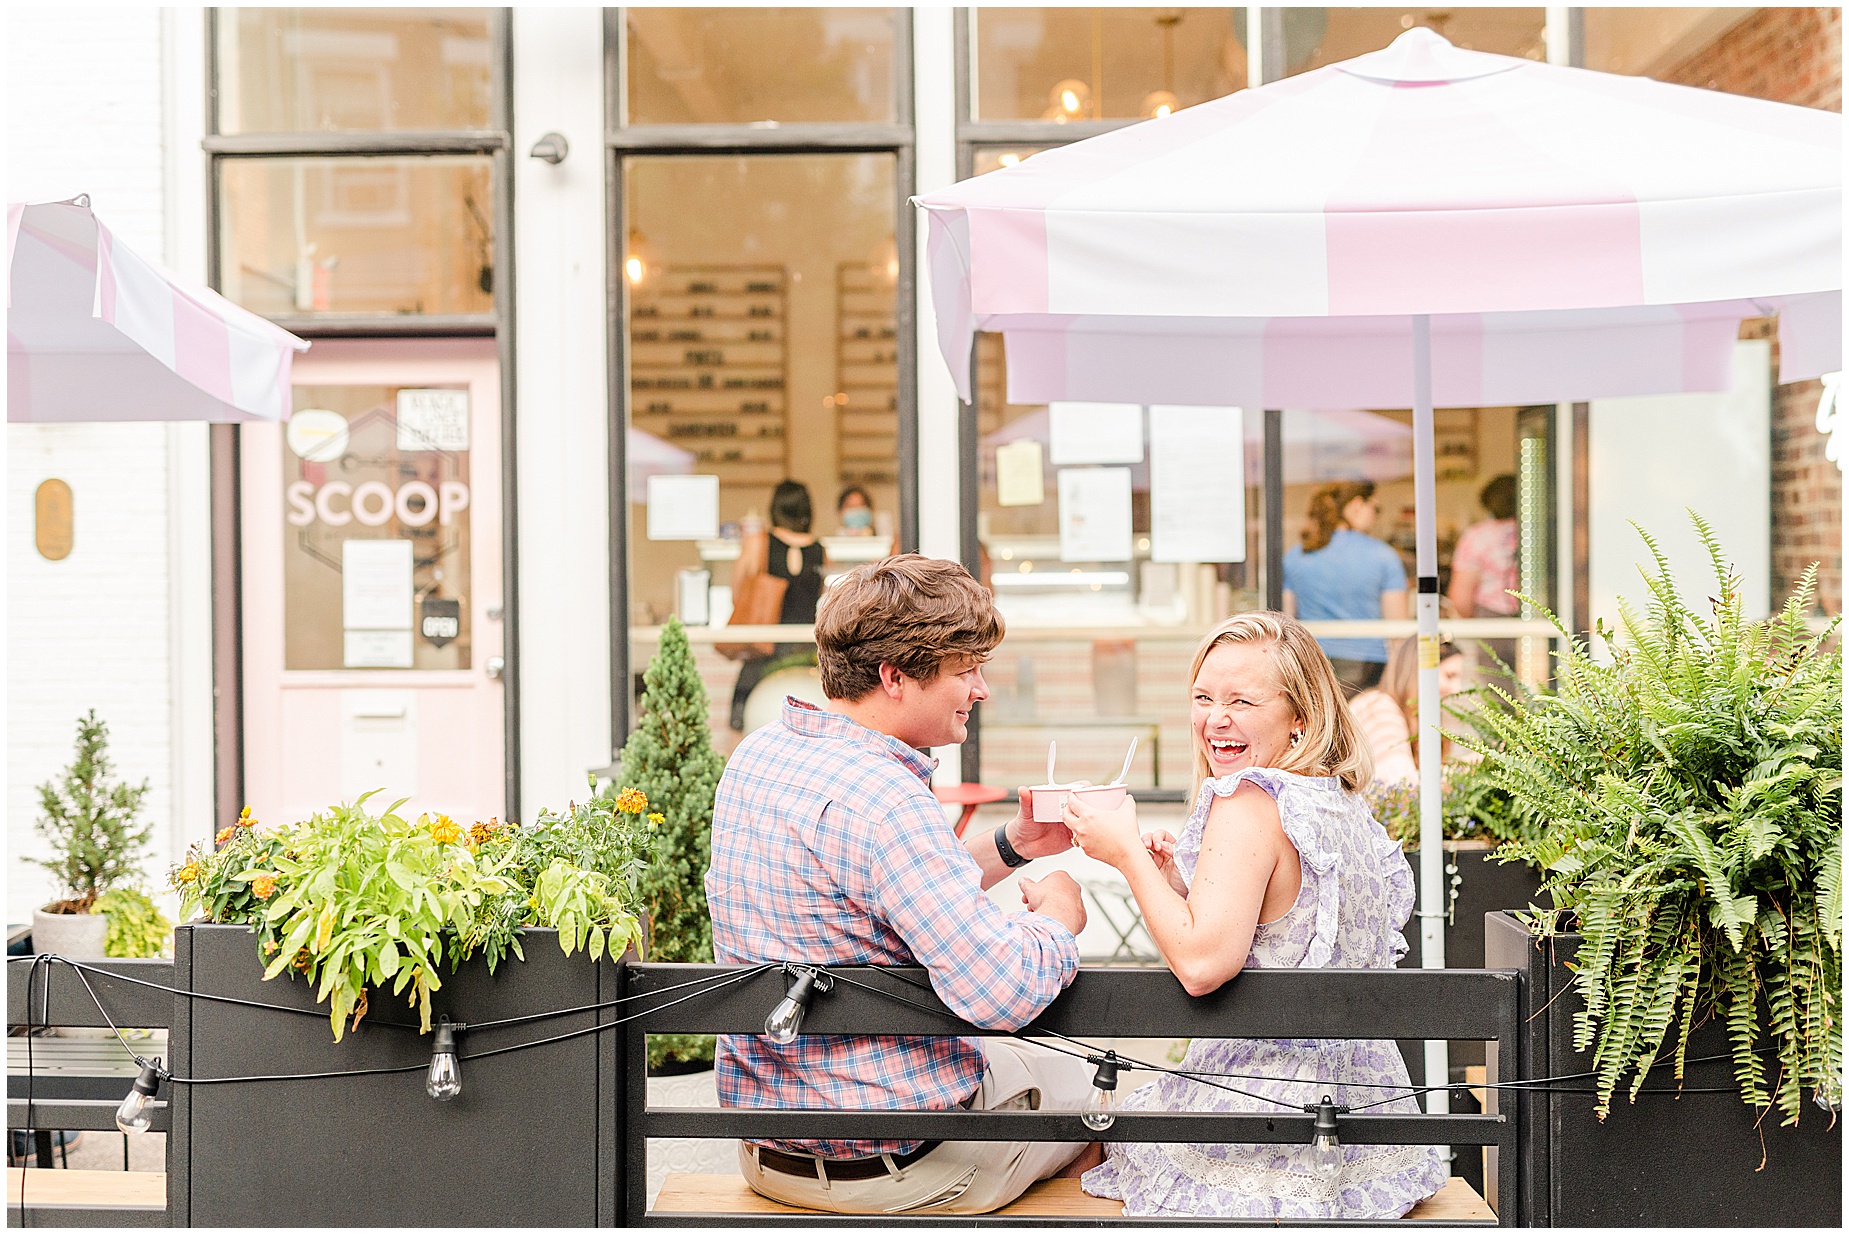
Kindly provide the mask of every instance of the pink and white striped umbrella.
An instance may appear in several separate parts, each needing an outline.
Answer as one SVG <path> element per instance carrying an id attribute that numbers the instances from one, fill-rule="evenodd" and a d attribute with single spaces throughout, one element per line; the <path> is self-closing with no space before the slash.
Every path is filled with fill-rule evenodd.
<path id="1" fill-rule="evenodd" d="M 8 421 L 13 422 L 161 421 L 284 421 L 291 412 L 290 377 L 293 356 L 310 344 L 202 287 L 187 286 L 136 254 L 93 215 L 83 197 L 66 203 L 8 205 Z"/>
<path id="2" fill-rule="evenodd" d="M 1004 333 L 1010 403 L 1070 400 L 1323 409 L 1412 406 L 1417 520 L 1420 750 L 1438 749 L 1438 606 L 1432 408 L 1727 389 L 1739 319 L 1776 312 L 1786 382 L 1841 369 L 1841 115 L 1457 49 L 1428 29 L 1411 29 L 1385 50 L 1067 146 L 918 199 L 930 218 L 928 255 L 941 349 L 966 400 L 975 331 Z M 1443 967 L 1440 770 L 1436 759 L 1421 762 L 1422 963 Z M 1448 1077 L 1444 1043 L 1427 1044 L 1428 1076 Z"/>
<path id="3" fill-rule="evenodd" d="M 1006 336 L 1011 401 L 1066 399 L 1322 408 L 1409 405 L 1412 315 L 1431 316 L 1434 398 L 1439 405 L 1474 406 L 1728 388 L 1735 326 L 1742 317 L 1778 312 L 1785 381 L 1840 368 L 1841 115 L 1460 49 L 1420 27 L 1384 50 L 1071 145 L 918 199 L 930 218 L 929 260 L 942 350 L 967 399 L 971 334 L 996 329 Z"/>

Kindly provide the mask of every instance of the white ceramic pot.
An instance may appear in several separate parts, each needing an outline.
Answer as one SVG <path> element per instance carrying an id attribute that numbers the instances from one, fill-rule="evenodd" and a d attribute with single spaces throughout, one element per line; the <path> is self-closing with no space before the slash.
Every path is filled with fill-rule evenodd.
<path id="1" fill-rule="evenodd" d="M 54 953 L 75 959 L 99 959 L 104 957 L 107 920 L 104 914 L 54 914 L 34 910 L 32 939 L 34 951 L 38 953 Z"/>

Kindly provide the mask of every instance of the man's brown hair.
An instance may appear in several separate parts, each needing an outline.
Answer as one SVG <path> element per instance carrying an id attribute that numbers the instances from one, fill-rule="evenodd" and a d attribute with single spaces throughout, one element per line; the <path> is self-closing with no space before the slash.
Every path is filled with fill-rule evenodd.
<path id="1" fill-rule="evenodd" d="M 838 578 L 821 601 L 814 628 L 823 690 L 828 699 L 858 700 L 879 686 L 882 662 L 923 683 L 933 680 L 949 661 L 965 659 L 977 664 L 987 659 L 1004 635 L 1004 623 L 989 594 L 960 564 L 914 553 L 898 555 L 857 567 Z"/>

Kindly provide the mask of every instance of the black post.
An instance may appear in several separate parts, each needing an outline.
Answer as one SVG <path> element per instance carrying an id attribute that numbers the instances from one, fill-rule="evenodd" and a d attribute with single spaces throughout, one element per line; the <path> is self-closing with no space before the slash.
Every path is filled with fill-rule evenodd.
<path id="1" fill-rule="evenodd" d="M 1282 410 L 1266 408 L 1263 412 L 1263 456 L 1265 572 L 1264 580 L 1266 608 L 1276 611 L 1283 610 L 1283 568 L 1284 540 L 1282 515 L 1283 497 L 1283 469 Z"/>
<path id="2" fill-rule="evenodd" d="M 623 1108 L 625 1115 L 622 1130 L 623 1153 L 620 1180 L 625 1226 L 643 1226 L 647 1213 L 647 1138 L 645 1134 L 645 1118 L 647 1110 L 647 1032 L 641 1023 L 632 1020 L 621 1028 L 623 1059 Z M 627 997 L 631 990 L 629 964 L 623 964 L 622 994 Z"/>

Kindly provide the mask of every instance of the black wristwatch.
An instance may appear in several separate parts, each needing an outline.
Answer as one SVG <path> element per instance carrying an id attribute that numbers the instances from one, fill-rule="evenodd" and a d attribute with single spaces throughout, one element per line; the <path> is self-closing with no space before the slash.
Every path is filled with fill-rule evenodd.
<path id="1" fill-rule="evenodd" d="M 1030 859 L 1017 852 L 1010 843 L 1006 835 L 1007 823 L 1003 823 L 994 831 L 994 841 L 999 855 L 1005 866 L 1011 868 L 1018 868 L 1025 865 Z"/>

